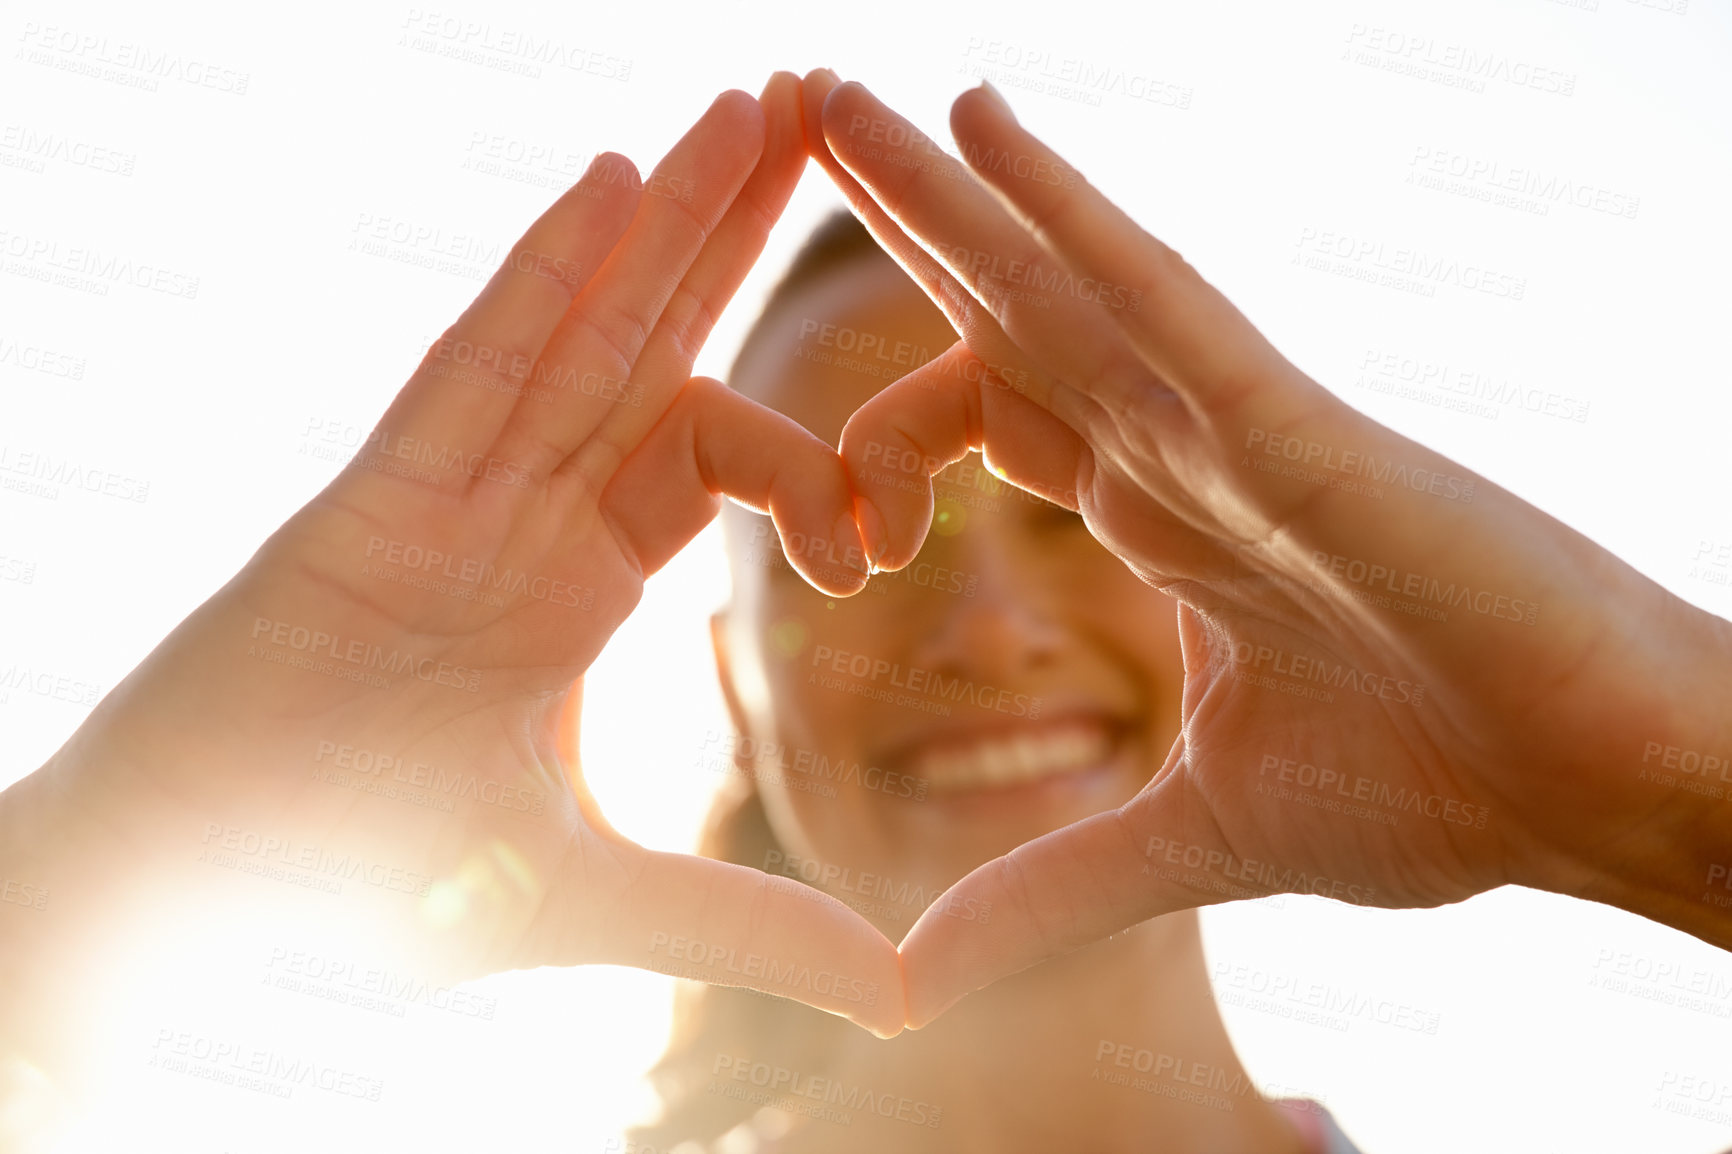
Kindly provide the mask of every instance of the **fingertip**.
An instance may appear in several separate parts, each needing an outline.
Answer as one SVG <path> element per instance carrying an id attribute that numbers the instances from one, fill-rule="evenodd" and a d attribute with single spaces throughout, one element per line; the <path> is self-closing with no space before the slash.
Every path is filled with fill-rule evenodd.
<path id="1" fill-rule="evenodd" d="M 866 1030 L 881 1040 L 889 1040 L 897 1036 L 903 1031 L 904 1027 L 900 1022 L 888 1028 L 857 1019 L 851 1019 L 857 1025 Z"/>
<path id="2" fill-rule="evenodd" d="M 866 547 L 861 539 L 860 530 L 854 514 L 851 510 L 838 516 L 833 528 L 833 539 L 840 552 L 831 556 L 840 569 L 826 568 L 821 575 L 831 580 L 831 588 L 826 590 L 848 597 L 864 588 L 871 573 Z"/>
<path id="3" fill-rule="evenodd" d="M 889 537 L 884 518 L 869 500 L 857 495 L 854 499 L 854 512 L 864 549 L 869 572 L 877 572 L 881 561 L 889 548 Z"/>
<path id="4" fill-rule="evenodd" d="M 838 81 L 835 74 L 828 69 L 814 69 L 803 79 L 801 91 L 801 122 L 805 145 L 808 154 L 822 160 L 828 152 L 822 129 L 822 108 L 828 94 Z"/>
<path id="5" fill-rule="evenodd" d="M 871 94 L 865 86 L 857 81 L 838 81 L 823 98 L 820 110 L 822 120 L 827 126 L 836 124 L 844 114 L 844 105 L 863 96 L 870 98 Z"/>
<path id="6" fill-rule="evenodd" d="M 756 106 L 758 102 L 755 97 L 741 89 L 735 88 L 729 88 L 718 94 L 712 103 L 711 108 L 737 108 L 744 112 L 749 106 Z"/>
<path id="7" fill-rule="evenodd" d="M 761 135 L 765 121 L 765 110 L 758 98 L 740 89 L 728 89 L 719 94 L 715 99 L 706 114 L 737 121 L 741 128 L 754 128 Z"/>
<path id="8" fill-rule="evenodd" d="M 968 104 L 991 109 L 1013 122 L 1016 120 L 1015 113 L 1002 93 L 988 79 L 983 79 L 979 85 L 961 93 L 953 103 L 953 109 L 964 107 Z"/>
<path id="9" fill-rule="evenodd" d="M 1015 115 L 1001 94 L 984 79 L 980 85 L 964 91 L 956 97 L 951 106 L 949 120 L 952 133 L 957 136 L 970 136 L 995 123 L 1018 124 Z"/>
<path id="10" fill-rule="evenodd" d="M 579 184 L 592 176 L 603 179 L 611 178 L 621 173 L 629 173 L 634 182 L 641 176 L 633 160 L 621 153 L 610 151 L 605 151 L 596 154 L 580 179 Z"/>
<path id="11" fill-rule="evenodd" d="M 767 115 L 779 110 L 783 115 L 790 115 L 797 123 L 801 117 L 801 80 L 796 74 L 786 70 L 779 70 L 771 74 L 757 100 Z"/>

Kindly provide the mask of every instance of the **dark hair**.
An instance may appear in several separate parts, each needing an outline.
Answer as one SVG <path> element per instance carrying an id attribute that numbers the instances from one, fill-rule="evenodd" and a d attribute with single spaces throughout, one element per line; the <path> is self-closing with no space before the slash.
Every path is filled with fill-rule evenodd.
<path id="1" fill-rule="evenodd" d="M 837 269 L 864 259 L 891 260 L 864 226 L 847 210 L 838 210 L 819 223 L 808 236 L 769 295 L 757 319 L 742 342 L 733 364 L 730 378 L 738 376 L 740 365 L 771 317 L 795 296 L 815 281 Z"/>
<path id="2" fill-rule="evenodd" d="M 707 1092 L 717 1055 L 745 1053 L 796 1068 L 817 1066 L 851 1026 L 841 1019 L 795 1002 L 740 989 L 682 982 L 676 994 L 669 1046 L 648 1075 L 662 1105 L 656 1121 L 630 1131 L 631 1150 L 670 1151 L 681 1142 L 707 1145 L 754 1115 L 756 1107 L 732 1097 Z M 738 759 L 738 772 L 727 776 L 708 813 L 696 851 L 703 856 L 762 870 L 772 851 L 780 851 L 746 760 Z M 822 221 L 810 234 L 767 299 L 763 309 L 741 346 L 735 370 L 775 312 L 811 283 L 834 270 L 864 259 L 890 259 L 850 212 L 839 211 Z"/>

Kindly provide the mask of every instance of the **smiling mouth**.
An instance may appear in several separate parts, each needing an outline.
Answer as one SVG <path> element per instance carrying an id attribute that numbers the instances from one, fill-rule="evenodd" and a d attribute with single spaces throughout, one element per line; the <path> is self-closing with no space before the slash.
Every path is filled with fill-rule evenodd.
<path id="1" fill-rule="evenodd" d="M 1080 719 L 1022 730 L 987 734 L 964 742 L 952 740 L 936 743 L 919 752 L 910 763 L 911 772 L 926 779 L 931 795 L 1005 789 L 1102 768 L 1110 761 L 1117 743 L 1114 731 L 1101 721 Z"/>

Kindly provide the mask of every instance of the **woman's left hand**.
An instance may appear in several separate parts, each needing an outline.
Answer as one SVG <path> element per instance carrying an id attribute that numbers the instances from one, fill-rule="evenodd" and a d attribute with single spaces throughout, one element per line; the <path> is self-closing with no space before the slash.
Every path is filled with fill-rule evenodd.
<path id="1" fill-rule="evenodd" d="M 956 100 L 951 123 L 967 167 L 862 88 L 821 71 L 805 79 L 807 139 L 864 222 L 947 314 L 963 341 L 871 399 L 851 420 L 841 442 L 869 547 L 883 568 L 912 560 L 932 518 L 932 489 L 900 471 L 910 461 L 918 481 L 977 447 L 1010 482 L 1080 512 L 1092 533 L 1144 579 L 1178 599 L 1185 674 L 1181 735 L 1154 779 L 1131 803 L 1033 841 L 973 872 L 939 902 L 991 902 L 990 926 L 926 913 L 902 944 L 912 1027 L 989 981 L 1167 911 L 1274 892 L 1308 892 L 1386 907 L 1437 906 L 1511 881 L 1615 903 L 1732 946 L 1732 917 L 1701 902 L 1701 879 L 1729 819 L 1710 802 L 1638 779 L 1638 760 L 1655 739 L 1702 749 L 1721 725 L 1713 686 L 1727 684 L 1728 625 L 1685 604 L 1586 538 L 1494 484 L 1353 410 L 1286 360 L 1224 296 L 1018 124 L 997 94 L 977 88 Z"/>

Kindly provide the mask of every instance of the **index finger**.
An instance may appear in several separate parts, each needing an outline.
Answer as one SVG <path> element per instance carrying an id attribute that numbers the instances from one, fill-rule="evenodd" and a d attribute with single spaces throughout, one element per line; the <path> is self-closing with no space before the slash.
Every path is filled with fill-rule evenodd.
<path id="1" fill-rule="evenodd" d="M 1148 373 L 1107 312 L 1115 308 L 1137 308 L 1141 299 L 1125 287 L 1075 272 L 1043 247 L 965 167 L 856 81 L 839 85 L 823 104 L 823 129 L 829 149 L 901 228 L 920 241 L 995 319 L 1005 335 L 1050 374 L 1116 410 L 1148 387 Z"/>
<path id="2" fill-rule="evenodd" d="M 952 107 L 951 128 L 971 169 L 1009 205 L 1040 244 L 1074 272 L 1115 288 L 1133 307 L 1110 310 L 1110 319 L 1165 381 L 1189 400 L 1231 405 L 1253 381 L 1269 379 L 1268 369 L 1291 367 L 1242 313 L 1174 250 L 1145 230 L 1042 141 L 1022 127 L 1001 95 L 985 84 L 960 95 Z M 1015 165 L 994 162 L 1007 156 L 1017 158 Z"/>
<path id="3" fill-rule="evenodd" d="M 805 133 L 808 152 L 816 159 L 848 201 L 853 212 L 875 238 L 944 313 L 956 331 L 983 360 L 1021 370 L 1025 374 L 1026 394 L 1039 404 L 1052 404 L 1052 379 L 1001 328 L 996 318 L 934 257 L 912 238 L 837 159 L 827 142 L 823 123 L 825 106 L 840 80 L 826 68 L 809 73 L 802 82 Z"/>

